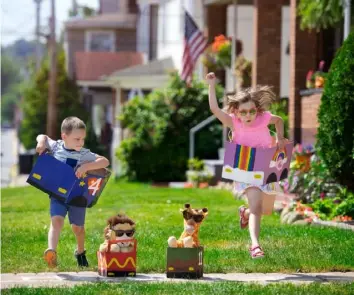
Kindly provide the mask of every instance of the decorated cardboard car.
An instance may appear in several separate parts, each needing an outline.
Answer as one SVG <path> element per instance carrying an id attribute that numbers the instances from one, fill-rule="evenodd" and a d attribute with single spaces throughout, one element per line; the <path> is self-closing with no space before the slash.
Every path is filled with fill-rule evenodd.
<path id="1" fill-rule="evenodd" d="M 282 149 L 275 147 L 266 148 L 260 147 L 254 148 L 233 143 L 234 142 L 226 142 L 225 149 L 224 163 L 223 167 L 222 176 L 223 178 L 245 183 L 257 185 L 264 185 L 282 180 L 288 177 L 288 174 L 291 160 L 293 147 L 293 143 L 289 141 Z"/>
<path id="2" fill-rule="evenodd" d="M 44 154 L 39 156 L 27 180 L 28 183 L 44 192 L 45 192 L 69 205 L 81 207 L 91 207 L 96 204 L 111 174 L 109 170 L 105 169 L 100 169 L 88 171 L 82 178 L 77 178 L 74 170 L 71 166 L 56 159 L 52 156 L 48 154 Z"/>

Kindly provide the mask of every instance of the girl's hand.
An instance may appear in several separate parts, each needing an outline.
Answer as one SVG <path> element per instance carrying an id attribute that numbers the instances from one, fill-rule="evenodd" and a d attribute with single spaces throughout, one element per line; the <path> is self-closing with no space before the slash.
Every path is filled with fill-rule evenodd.
<path id="1" fill-rule="evenodd" d="M 281 139 L 277 139 L 277 145 L 279 149 L 283 149 L 284 148 L 286 143 L 286 139 L 284 138 L 279 138 Z"/>
<path id="2" fill-rule="evenodd" d="M 82 165 L 77 169 L 75 173 L 76 177 L 80 178 L 83 177 L 84 174 L 88 171 L 85 165 L 84 164 Z"/>
<path id="3" fill-rule="evenodd" d="M 214 73 L 212 72 L 208 73 L 206 76 L 206 80 L 207 84 L 212 85 L 210 86 L 214 86 L 216 83 L 216 77 Z"/>

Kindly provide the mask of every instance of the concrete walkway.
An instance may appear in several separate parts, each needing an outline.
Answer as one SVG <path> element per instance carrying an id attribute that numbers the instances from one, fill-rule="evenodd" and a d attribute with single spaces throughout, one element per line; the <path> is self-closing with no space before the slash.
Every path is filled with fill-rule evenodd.
<path id="1" fill-rule="evenodd" d="M 179 282 L 183 281 L 196 282 L 202 282 L 207 283 L 225 281 L 266 284 L 273 283 L 288 283 L 301 284 L 317 282 L 322 283 L 335 282 L 354 283 L 354 272 L 312 273 L 295 273 L 291 274 L 271 273 L 266 274 L 256 273 L 251 273 L 247 274 L 243 273 L 215 274 L 204 274 L 202 279 L 195 280 L 173 279 L 167 279 L 165 274 L 138 274 L 133 278 L 108 278 L 99 276 L 96 272 L 89 271 L 87 272 L 70 272 L 48 273 L 37 273 L 1 274 L 1 289 L 17 287 L 49 287 L 70 286 L 87 283 L 108 282 L 137 281 L 156 282 Z"/>

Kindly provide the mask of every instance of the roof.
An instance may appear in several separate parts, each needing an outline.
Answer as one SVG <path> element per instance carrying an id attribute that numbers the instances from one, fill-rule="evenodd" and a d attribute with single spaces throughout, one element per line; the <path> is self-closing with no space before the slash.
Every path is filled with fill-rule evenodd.
<path id="1" fill-rule="evenodd" d="M 75 59 L 76 79 L 83 81 L 91 81 L 100 80 L 100 77 L 110 75 L 115 71 L 138 65 L 144 63 L 144 57 L 142 53 L 136 52 L 75 52 Z"/>
<path id="2" fill-rule="evenodd" d="M 110 76 L 110 78 L 121 77 L 135 76 L 154 75 L 165 75 L 172 71 L 176 69 L 176 68 L 171 57 L 169 57 L 164 59 L 154 60 L 146 64 L 142 64 L 134 66 L 124 69 L 113 72 Z"/>
<path id="3" fill-rule="evenodd" d="M 95 16 L 84 18 L 73 18 L 65 23 L 65 29 L 86 29 L 90 28 L 113 29 L 135 29 L 137 21 L 137 14 L 129 14 L 113 13 L 111 14 L 100 14 Z"/>

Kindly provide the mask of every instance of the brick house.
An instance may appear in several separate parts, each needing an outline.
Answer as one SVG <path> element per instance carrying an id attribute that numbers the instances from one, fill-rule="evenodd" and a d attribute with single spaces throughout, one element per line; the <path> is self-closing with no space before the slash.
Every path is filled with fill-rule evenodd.
<path id="1" fill-rule="evenodd" d="M 136 26 L 138 15 L 138 8 L 135 0 L 100 0 L 99 10 L 98 14 L 90 17 L 82 18 L 75 17 L 68 20 L 65 24 L 65 47 L 67 59 L 67 70 L 70 77 L 75 79 L 80 89 L 84 103 L 90 111 L 95 132 L 99 136 L 104 125 L 113 126 L 115 122 L 115 115 L 116 93 L 115 89 L 111 84 L 104 80 L 104 78 L 119 70 L 124 69 L 144 63 L 145 56 L 141 53 L 137 52 L 136 39 Z"/>
<path id="2" fill-rule="evenodd" d="M 336 50 L 341 44 L 341 34 L 339 30 L 329 29 L 318 33 L 299 30 L 299 19 L 296 12 L 298 4 L 298 0 L 239 0 L 237 12 L 237 36 L 244 44 L 246 57 L 253 62 L 252 77 L 252 85 L 261 84 L 273 85 L 276 93 L 281 97 L 288 97 L 290 137 L 297 142 L 313 143 L 318 125 L 317 120 L 317 111 L 320 104 L 321 94 L 321 89 L 305 91 L 306 74 L 311 69 L 316 71 L 319 61 L 324 60 L 328 69 Z M 214 37 L 220 34 L 228 35 L 228 30 L 233 17 L 232 0 L 205 0 L 206 10 L 206 19 L 209 41 L 212 42 Z M 246 23 L 245 17 L 248 19 L 248 26 L 243 26 L 241 22 Z"/>

